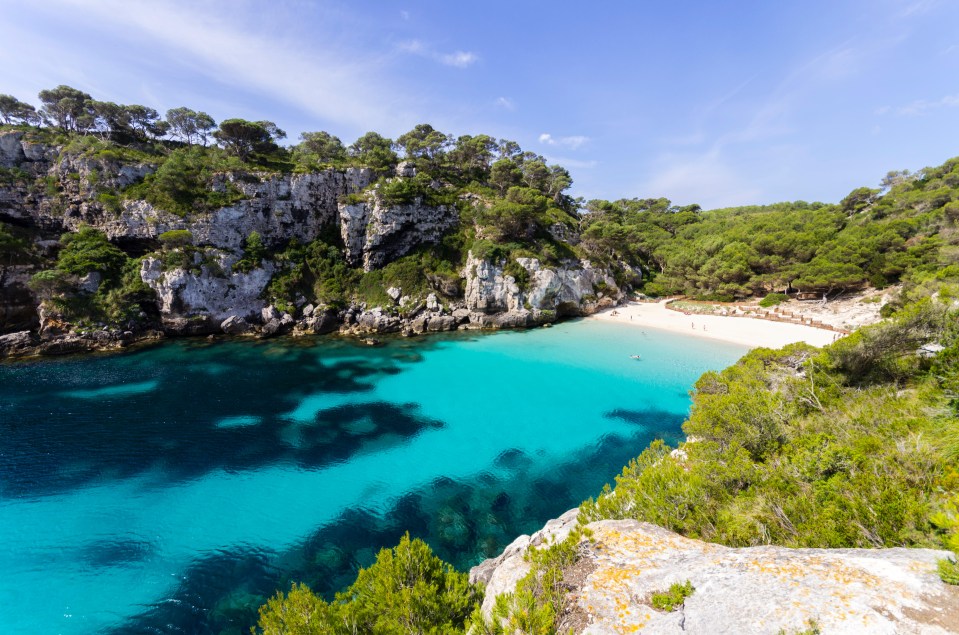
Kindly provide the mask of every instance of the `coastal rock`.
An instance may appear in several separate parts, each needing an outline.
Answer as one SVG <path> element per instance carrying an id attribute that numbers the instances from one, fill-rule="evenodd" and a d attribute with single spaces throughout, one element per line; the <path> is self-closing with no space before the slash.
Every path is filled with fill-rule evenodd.
<path id="1" fill-rule="evenodd" d="M 361 312 L 346 320 L 347 324 L 352 324 L 348 331 L 353 334 L 370 334 L 399 332 L 403 325 L 403 321 L 397 316 L 383 313 L 381 307 L 377 307 L 370 310 Z"/>
<path id="2" fill-rule="evenodd" d="M 317 310 L 313 310 L 311 315 L 302 319 L 295 327 L 295 333 L 302 334 L 323 334 L 333 332 L 337 330 L 340 324 L 340 319 L 334 311 L 330 310 L 323 311 Z"/>
<path id="3" fill-rule="evenodd" d="M 225 334 L 232 335 L 239 335 L 247 333 L 251 330 L 251 326 L 244 318 L 232 315 L 220 324 L 220 328 Z"/>
<path id="4" fill-rule="evenodd" d="M 507 312 L 512 315 L 499 321 L 504 324 L 519 323 L 526 324 L 529 311 L 553 311 L 560 316 L 589 314 L 605 306 L 611 306 L 622 298 L 622 293 L 611 276 L 604 270 L 593 268 L 588 261 L 574 261 L 558 267 L 544 267 L 536 258 L 517 258 L 516 262 L 527 271 L 529 279 L 525 289 L 520 289 L 514 277 L 505 273 L 503 264 L 475 258 L 470 251 L 464 272 L 466 280 L 465 304 L 473 312 L 487 314 Z M 524 310 L 528 314 L 521 320 Z"/>
<path id="5" fill-rule="evenodd" d="M 205 264 L 201 265 L 198 272 L 194 269 L 187 270 L 180 268 L 165 270 L 161 260 L 151 257 L 145 258 L 141 268 L 141 279 L 156 292 L 158 309 L 165 323 L 180 324 L 169 320 L 180 317 L 208 316 L 217 327 L 231 316 L 241 317 L 247 320 L 257 320 L 265 304 L 261 296 L 272 276 L 275 267 L 270 262 L 246 272 L 235 272 L 230 270 L 236 260 L 236 256 L 217 250 L 209 249 L 204 251 Z"/>
<path id="6" fill-rule="evenodd" d="M 551 520 L 540 530 L 529 536 L 523 535 L 514 540 L 499 556 L 485 561 L 470 570 L 469 577 L 471 583 L 483 583 L 486 587 L 482 609 L 485 614 L 490 615 L 497 595 L 514 591 L 517 582 L 530 572 L 530 563 L 523 558 L 530 546 L 537 547 L 562 542 L 577 525 L 578 509 L 573 509 L 566 512 L 558 518 Z"/>
<path id="7" fill-rule="evenodd" d="M 687 538 L 651 524 L 630 520 L 605 520 L 586 525 L 592 536 L 580 542 L 578 561 L 563 579 L 568 586 L 562 627 L 581 633 L 641 632 L 659 634 L 711 634 L 800 632 L 816 623 L 821 633 L 959 633 L 959 588 L 942 583 L 936 572 L 937 561 L 949 553 L 926 549 L 792 549 L 773 547 L 730 548 Z M 528 547 L 517 541 L 495 560 L 485 562 L 471 571 L 471 580 L 489 580 L 482 610 L 489 614 L 497 594 L 511 591 L 529 569 L 523 558 Z M 652 594 L 688 580 L 696 590 L 672 613 L 654 609 L 649 601 Z"/>
<path id="8" fill-rule="evenodd" d="M 426 326 L 426 330 L 432 332 L 438 332 L 455 330 L 457 325 L 457 321 L 454 317 L 447 315 L 435 315 L 430 317 Z"/>
<path id="9" fill-rule="evenodd" d="M 36 337 L 29 331 L 22 331 L 4 335 L 0 335 L 0 357 L 22 355 L 30 352 L 37 343 Z"/>

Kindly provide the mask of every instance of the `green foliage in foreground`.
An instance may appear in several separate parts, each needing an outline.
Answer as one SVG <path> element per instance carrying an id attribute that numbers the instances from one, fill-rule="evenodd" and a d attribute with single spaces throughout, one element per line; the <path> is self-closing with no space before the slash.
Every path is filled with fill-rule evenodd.
<path id="1" fill-rule="evenodd" d="M 477 635 L 509 635 L 522 632 L 527 635 L 549 635 L 556 632 L 557 621 L 561 618 L 567 589 L 564 579 L 566 571 L 576 562 L 579 543 L 584 539 L 590 539 L 590 530 L 579 526 L 562 542 L 540 548 L 531 548 L 525 555 L 531 566 L 530 572 L 518 582 L 515 592 L 498 595 L 489 620 L 477 609 L 473 615 L 473 632 Z"/>
<path id="2" fill-rule="evenodd" d="M 668 590 L 661 592 L 654 592 L 651 596 L 650 601 L 653 607 L 662 611 L 671 612 L 682 606 L 687 598 L 692 595 L 695 590 L 690 580 L 687 580 L 683 583 L 675 583 L 670 586 Z"/>
<path id="3" fill-rule="evenodd" d="M 940 534 L 932 519 L 958 485 L 951 456 L 959 422 L 942 387 L 942 377 L 957 370 L 954 366 L 930 373 L 931 363 L 915 354 L 918 341 L 942 341 L 949 351 L 959 345 L 948 327 L 959 315 L 927 300 L 911 308 L 891 322 L 866 328 L 822 351 L 796 344 L 779 351 L 756 349 L 726 371 L 706 373 L 697 383 L 691 414 L 683 429 L 694 441 L 683 444 L 675 456 L 661 440 L 653 443 L 616 478 L 616 485 L 581 506 L 583 523 L 606 518 L 633 518 L 652 522 L 688 536 L 733 546 L 773 544 L 795 547 L 939 546 Z"/>
<path id="4" fill-rule="evenodd" d="M 469 584 L 467 574 L 458 572 L 435 556 L 427 545 L 419 539 L 411 539 L 407 533 L 395 548 L 381 550 L 374 564 L 360 571 L 354 584 L 336 596 L 332 602 L 327 602 L 313 594 L 305 585 L 294 585 L 288 594 L 279 594 L 261 608 L 258 626 L 253 632 L 265 635 L 298 634 L 367 634 L 445 633 L 465 631 L 468 617 L 482 600 L 482 591 Z"/>

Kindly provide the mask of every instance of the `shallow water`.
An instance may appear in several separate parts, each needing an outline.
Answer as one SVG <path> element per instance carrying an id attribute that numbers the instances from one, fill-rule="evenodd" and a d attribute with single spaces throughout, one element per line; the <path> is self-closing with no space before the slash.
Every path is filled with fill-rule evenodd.
<path id="1" fill-rule="evenodd" d="M 0 633 L 247 633 L 264 598 L 297 579 L 328 595 L 353 581 L 357 568 L 371 564 L 378 549 L 395 544 L 404 531 L 425 539 L 440 556 L 464 569 L 498 552 L 508 543 L 594 494 L 654 437 L 676 442 L 689 405 L 688 390 L 703 371 L 727 366 L 746 351 L 741 347 L 596 321 L 582 321 L 534 331 L 392 340 L 375 349 L 331 338 L 217 343 L 179 341 L 129 354 L 0 366 Z"/>

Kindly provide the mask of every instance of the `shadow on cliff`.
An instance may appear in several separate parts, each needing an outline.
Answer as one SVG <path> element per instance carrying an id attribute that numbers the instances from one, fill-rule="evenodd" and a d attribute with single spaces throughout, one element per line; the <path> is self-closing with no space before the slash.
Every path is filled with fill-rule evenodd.
<path id="1" fill-rule="evenodd" d="M 443 426 L 442 422 L 422 417 L 417 405 L 362 401 L 380 376 L 401 373 L 404 367 L 420 362 L 423 351 L 442 342 L 438 339 L 410 344 L 398 339 L 380 349 L 333 340 L 318 346 L 303 345 L 295 340 L 254 343 L 203 344 L 179 342 L 129 355 L 56 361 L 0 368 L 0 430 L 5 448 L 0 458 L 0 494 L 11 497 L 43 495 L 148 473 L 157 477 L 157 486 L 202 476 L 213 470 L 242 471 L 280 462 L 314 469 L 347 458 L 366 447 L 401 443 L 425 429 Z"/>
<path id="2" fill-rule="evenodd" d="M 606 415 L 636 424 L 636 430 L 626 435 L 611 435 L 575 453 L 566 460 L 549 466 L 517 448 L 502 452 L 488 470 L 466 481 L 440 478 L 397 499 L 389 509 L 376 512 L 360 508 L 348 510 L 297 545 L 270 558 L 245 548 L 203 559 L 183 574 L 181 585 L 172 594 L 131 619 L 114 633 L 171 632 L 167 625 L 176 625 L 176 632 L 207 633 L 233 632 L 246 633 L 256 620 L 257 608 L 278 590 L 288 590 L 292 582 L 303 582 L 328 599 L 354 581 L 358 569 L 372 564 L 379 549 L 395 546 L 405 531 L 426 541 L 438 556 L 464 570 L 498 554 L 520 534 L 535 532 L 546 522 L 595 494 L 652 440 L 669 430 L 673 442 L 683 418 L 673 413 L 657 411 L 616 410 Z"/>

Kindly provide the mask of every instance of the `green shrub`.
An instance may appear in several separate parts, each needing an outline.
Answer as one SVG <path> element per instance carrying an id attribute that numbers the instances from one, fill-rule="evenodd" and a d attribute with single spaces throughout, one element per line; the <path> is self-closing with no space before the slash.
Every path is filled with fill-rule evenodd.
<path id="1" fill-rule="evenodd" d="M 158 238 L 162 245 L 166 248 L 172 249 L 185 247 L 193 244 L 193 236 L 191 231 L 187 230 L 170 230 L 160 234 Z"/>
<path id="2" fill-rule="evenodd" d="M 504 268 L 504 274 L 513 277 L 515 282 L 521 291 L 525 291 L 528 290 L 531 279 L 529 271 L 514 259 L 510 259 L 506 264 Z"/>
<path id="3" fill-rule="evenodd" d="M 111 191 L 102 191 L 97 194 L 97 201 L 101 203 L 106 210 L 118 215 L 123 210 L 120 196 Z"/>
<path id="4" fill-rule="evenodd" d="M 118 274 L 127 261 L 127 255 L 109 242 L 104 234 L 98 230 L 88 227 L 83 227 L 76 233 L 65 233 L 61 238 L 62 247 L 58 259 L 57 268 L 69 274 L 81 276 L 93 271 L 98 271 L 107 279 Z"/>
<path id="5" fill-rule="evenodd" d="M 260 609 L 258 628 L 253 631 L 262 635 L 380 633 L 385 634 L 464 632 L 469 617 L 482 600 L 482 591 L 469 583 L 467 574 L 458 572 L 434 555 L 427 544 L 406 534 L 395 548 L 380 550 L 374 565 L 360 570 L 353 585 L 337 595 L 331 603 L 316 596 L 304 585 L 294 585 L 289 594 L 279 593 Z"/>
<path id="6" fill-rule="evenodd" d="M 675 583 L 671 585 L 667 591 L 659 592 L 654 592 L 651 596 L 650 600 L 653 607 L 661 611 L 671 612 L 682 606 L 687 598 L 691 596 L 695 590 L 691 582 L 688 580 L 684 583 Z"/>
<path id="7" fill-rule="evenodd" d="M 759 302 L 759 306 L 766 308 L 778 305 L 788 300 L 788 296 L 781 293 L 769 293 Z"/>
<path id="8" fill-rule="evenodd" d="M 937 569 L 941 580 L 946 584 L 955 585 L 959 585 L 959 564 L 953 559 L 943 559 L 938 561 Z"/>

